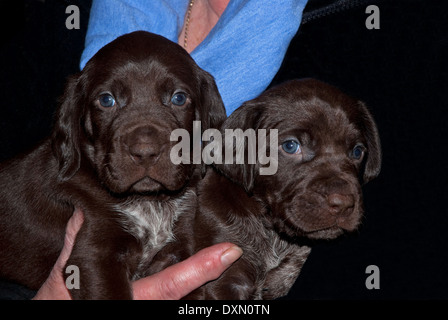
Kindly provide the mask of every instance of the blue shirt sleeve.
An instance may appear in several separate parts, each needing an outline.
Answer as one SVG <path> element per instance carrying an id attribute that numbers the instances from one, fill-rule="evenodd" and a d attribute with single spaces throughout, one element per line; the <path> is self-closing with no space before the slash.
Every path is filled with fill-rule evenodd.
<path id="1" fill-rule="evenodd" d="M 307 0 L 231 0 L 218 22 L 206 38 L 191 54 L 199 66 L 213 75 L 223 99 L 228 115 L 244 102 L 254 98 L 266 89 L 279 69 L 290 42 L 298 30 Z M 177 43 L 189 0 L 93 0 L 88 29 L 80 66 L 82 70 L 86 63 L 99 49 L 119 36 L 137 30 L 144 30 L 159 34 Z"/>

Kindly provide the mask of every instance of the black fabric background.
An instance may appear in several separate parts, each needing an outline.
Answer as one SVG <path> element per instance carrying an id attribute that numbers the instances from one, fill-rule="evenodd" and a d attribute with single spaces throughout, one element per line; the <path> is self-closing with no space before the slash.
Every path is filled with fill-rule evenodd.
<path id="1" fill-rule="evenodd" d="M 448 299 L 448 267 L 447 248 L 448 211 L 446 202 L 448 197 L 447 150 L 448 127 L 447 122 L 448 58 L 448 13 L 446 1 L 403 0 L 359 1 L 358 6 L 309 21 L 301 26 L 289 49 L 282 66 L 273 84 L 292 78 L 313 77 L 325 81 L 362 100 L 368 105 L 378 124 L 383 146 L 383 168 L 379 177 L 364 187 L 366 215 L 359 231 L 334 241 L 317 243 L 287 299 Z M 77 72 L 87 26 L 90 0 L 58 1 L 27 0 L 7 7 L 4 1 L 1 6 L 2 40 L 0 44 L 0 160 L 6 159 L 34 145 L 50 132 L 53 114 L 67 76 Z M 67 30 L 65 26 L 65 8 L 72 3 L 81 8 L 81 30 Z M 367 15 L 364 10 L 368 4 L 376 4 L 380 10 L 380 30 L 369 30 L 364 26 Z M 365 285 L 367 276 L 365 272 L 367 265 L 377 265 L 380 270 L 380 290 L 368 290 Z M 306 14 L 335 1 L 310 0 Z"/>

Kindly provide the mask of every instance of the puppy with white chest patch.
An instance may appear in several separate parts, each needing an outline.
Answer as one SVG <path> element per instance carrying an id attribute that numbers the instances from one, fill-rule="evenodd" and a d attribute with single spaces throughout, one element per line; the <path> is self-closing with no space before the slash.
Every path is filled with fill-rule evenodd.
<path id="1" fill-rule="evenodd" d="M 200 121 L 203 129 L 218 127 L 226 117 L 224 107 L 212 76 L 198 67 L 186 51 L 176 44 L 160 36 L 144 32 L 135 32 L 118 38 L 101 49 L 86 65 L 83 71 L 69 79 L 57 116 L 52 136 L 30 152 L 0 165 L 0 277 L 20 283 L 32 289 L 38 289 L 47 278 L 63 245 L 66 224 L 77 206 L 84 211 L 85 221 L 77 236 L 72 253 L 66 265 L 76 265 L 80 271 L 80 289 L 70 290 L 74 299 L 132 299 L 131 280 L 145 275 L 146 267 L 156 252 L 171 239 L 173 223 L 185 212 L 196 206 L 195 182 L 198 178 L 197 165 L 175 165 L 170 160 L 170 150 L 176 142 L 170 141 L 170 133 L 179 127 L 192 134 L 194 121 Z"/>
<path id="2" fill-rule="evenodd" d="M 270 154 L 278 153 L 278 171 L 272 175 L 263 175 L 259 173 L 263 165 L 258 162 L 254 164 L 214 164 L 200 182 L 198 189 L 198 211 L 184 215 L 176 222 L 175 235 L 178 241 L 170 243 L 156 255 L 152 264 L 152 272 L 156 272 L 191 255 L 204 247 L 224 241 L 234 243 L 243 249 L 243 256 L 218 279 L 203 286 L 187 297 L 191 299 L 273 299 L 286 295 L 296 279 L 310 252 L 309 239 L 333 239 L 345 233 L 356 230 L 363 216 L 361 185 L 373 179 L 379 174 L 381 165 L 381 152 L 378 131 L 372 116 L 363 103 L 348 96 L 330 85 L 311 79 L 290 81 L 268 90 L 259 97 L 244 104 L 225 120 L 220 132 L 225 135 L 226 129 L 277 130 L 278 144 L 268 150 Z"/>

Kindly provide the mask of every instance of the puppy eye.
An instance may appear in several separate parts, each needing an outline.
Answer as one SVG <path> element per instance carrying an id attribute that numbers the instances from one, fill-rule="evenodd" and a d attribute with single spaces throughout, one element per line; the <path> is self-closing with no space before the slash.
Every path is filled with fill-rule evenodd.
<path id="1" fill-rule="evenodd" d="M 174 94 L 171 99 L 171 103 L 177 106 L 184 106 L 187 101 L 187 94 L 183 92 L 178 92 Z"/>
<path id="2" fill-rule="evenodd" d="M 286 153 L 291 154 L 296 154 L 301 152 L 301 148 L 299 143 L 297 141 L 293 140 L 288 140 L 284 142 L 283 141 L 282 148 Z"/>
<path id="3" fill-rule="evenodd" d="M 110 94 L 106 93 L 99 96 L 99 102 L 102 107 L 109 108 L 113 107 L 115 104 L 115 100 L 113 96 Z"/>
<path id="4" fill-rule="evenodd" d="M 363 145 L 356 145 L 353 149 L 351 153 L 351 158 L 352 158 L 356 160 L 360 160 L 364 154 L 365 148 Z"/>

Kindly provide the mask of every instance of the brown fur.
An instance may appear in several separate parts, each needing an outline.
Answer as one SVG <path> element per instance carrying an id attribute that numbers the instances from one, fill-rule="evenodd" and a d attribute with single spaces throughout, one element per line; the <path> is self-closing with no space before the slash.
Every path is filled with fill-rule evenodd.
<path id="1" fill-rule="evenodd" d="M 278 129 L 278 172 L 273 175 L 259 175 L 260 164 L 221 164 L 209 169 L 205 178 L 200 181 L 198 191 L 198 212 L 183 215 L 176 224 L 175 233 L 178 241 L 167 245 L 154 259 L 152 273 L 183 259 L 203 248 L 213 244 L 226 241 L 234 243 L 243 249 L 243 256 L 218 279 L 207 284 L 194 292 L 186 298 L 199 299 L 272 299 L 286 295 L 297 277 L 310 251 L 309 239 L 333 239 L 344 233 L 356 230 L 363 216 L 361 184 L 366 183 L 378 175 L 381 167 L 381 153 L 378 132 L 372 117 L 363 103 L 348 96 L 331 86 L 315 80 L 308 79 L 287 82 L 267 91 L 257 98 L 244 104 L 225 121 L 221 129 L 223 136 L 226 129 Z M 282 143 L 291 139 L 299 141 L 302 151 L 298 154 L 289 154 L 283 151 Z M 360 146 L 363 155 L 358 159 L 354 155 L 355 146 Z"/>
<path id="2" fill-rule="evenodd" d="M 88 62 L 83 71 L 69 80 L 57 114 L 55 127 L 52 136 L 30 152 L 0 165 L 0 276 L 37 290 L 45 281 L 62 248 L 66 224 L 76 206 L 84 210 L 85 220 L 79 233 L 71 256 L 67 264 L 79 266 L 80 272 L 80 290 L 70 290 L 73 298 L 92 299 L 109 299 L 132 298 L 130 280 L 145 273 L 145 266 L 152 257 L 171 237 L 171 226 L 182 212 L 196 205 L 194 165 L 174 165 L 169 158 L 171 147 L 178 142 L 169 141 L 173 129 L 182 128 L 192 134 L 193 120 L 200 120 L 203 130 L 219 126 L 225 117 L 225 110 L 213 78 L 197 66 L 184 49 L 162 37 L 144 32 L 135 32 L 119 38 L 104 47 Z M 187 94 L 186 104 L 180 106 L 172 103 L 171 98 L 179 90 Z M 99 100 L 104 93 L 111 93 L 117 103 L 112 107 L 104 107 Z M 155 220 L 162 226 L 153 229 Z"/>

